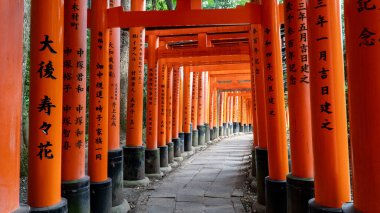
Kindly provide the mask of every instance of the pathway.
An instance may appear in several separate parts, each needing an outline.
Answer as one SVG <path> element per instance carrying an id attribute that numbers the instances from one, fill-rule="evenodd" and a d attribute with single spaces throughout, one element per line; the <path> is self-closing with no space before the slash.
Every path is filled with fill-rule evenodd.
<path id="1" fill-rule="evenodd" d="M 249 166 L 249 156 L 251 153 L 251 146 L 252 134 L 227 138 L 201 152 L 199 152 L 190 158 L 184 161 L 180 167 L 166 177 L 159 185 L 154 187 L 154 189 L 143 202 L 139 202 L 134 212 L 170 213 L 171 212 L 207 212 L 224 213 L 245 212 L 240 199 L 243 195 L 243 191 L 240 189 L 243 185 L 246 177 L 242 172 L 243 169 Z"/>

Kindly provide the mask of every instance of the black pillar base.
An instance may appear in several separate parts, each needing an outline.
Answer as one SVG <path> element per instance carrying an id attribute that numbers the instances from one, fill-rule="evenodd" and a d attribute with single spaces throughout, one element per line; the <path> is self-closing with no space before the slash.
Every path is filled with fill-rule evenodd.
<path id="1" fill-rule="evenodd" d="M 265 178 L 269 175 L 268 166 L 268 154 L 266 149 L 262 149 L 262 148 L 257 147 L 255 148 L 256 154 L 256 171 L 257 191 L 257 200 L 259 204 L 264 205 L 266 204 L 265 197 Z"/>
<path id="2" fill-rule="evenodd" d="M 112 179 L 112 206 L 118 206 L 122 204 L 124 200 L 122 191 L 123 187 L 123 153 L 122 149 L 118 149 L 116 150 L 112 150 L 108 151 L 108 177 Z"/>
<path id="3" fill-rule="evenodd" d="M 252 154 L 251 170 L 252 177 L 256 177 L 256 152 L 255 148 L 252 148 L 251 154 Z"/>
<path id="4" fill-rule="evenodd" d="M 184 133 L 184 151 L 187 152 L 192 151 L 192 133 Z"/>
<path id="5" fill-rule="evenodd" d="M 206 129 L 205 125 L 199 125 L 197 126 L 198 130 L 198 145 L 202 146 L 203 145 L 205 144 Z"/>
<path id="6" fill-rule="evenodd" d="M 90 183 L 89 178 L 90 177 L 86 176 L 82 178 L 77 180 L 69 181 L 62 181 L 61 187 L 62 191 L 62 197 L 66 198 L 68 203 L 67 207 L 69 212 L 89 212 L 90 210 Z"/>
<path id="7" fill-rule="evenodd" d="M 130 181 L 141 180 L 145 179 L 145 147 L 130 147 L 124 146 L 123 148 L 124 160 L 124 170 L 123 168 L 124 176 L 124 180 Z"/>
<path id="8" fill-rule="evenodd" d="M 227 136 L 227 124 L 225 123 L 223 123 L 223 136 Z"/>
<path id="9" fill-rule="evenodd" d="M 47 207 L 35 208 L 31 207 L 30 210 L 31 213 L 35 212 L 36 213 L 45 213 L 43 212 L 50 213 L 67 213 L 68 211 L 67 200 L 64 198 L 62 198 L 60 202 L 61 203 L 55 204 L 57 205 Z"/>
<path id="10" fill-rule="evenodd" d="M 205 141 L 206 143 L 210 142 L 210 127 L 206 122 L 205 124 Z"/>
<path id="11" fill-rule="evenodd" d="M 239 132 L 243 133 L 242 132 L 244 131 L 244 127 L 242 123 L 238 123 L 239 128 Z"/>
<path id="12" fill-rule="evenodd" d="M 180 150 L 182 154 L 184 151 L 184 133 L 182 132 L 179 133 L 180 143 Z"/>
<path id="13" fill-rule="evenodd" d="M 25 204 L 20 204 L 19 208 L 11 213 L 29 213 L 30 211 L 30 206 L 29 206 Z"/>
<path id="14" fill-rule="evenodd" d="M 290 173 L 287 177 L 287 206 L 288 212 L 308 212 L 308 201 L 314 197 L 314 180 L 310 178 L 300 178 L 293 176 Z"/>
<path id="15" fill-rule="evenodd" d="M 342 206 L 342 208 L 330 208 L 321 206 L 316 203 L 314 198 L 313 198 L 309 200 L 309 213 L 354 213 L 355 211 L 352 203 L 347 203 Z"/>
<path id="16" fill-rule="evenodd" d="M 112 182 L 111 178 L 109 178 L 105 181 L 101 182 L 91 182 L 90 185 L 90 195 L 91 213 L 111 213 L 112 209 Z"/>
<path id="17" fill-rule="evenodd" d="M 197 147 L 198 145 L 198 130 L 193 130 L 192 133 L 193 133 L 192 136 L 193 137 L 192 140 L 192 146 Z"/>
<path id="18" fill-rule="evenodd" d="M 219 132 L 218 136 L 223 136 L 223 126 L 219 126 Z"/>
<path id="19" fill-rule="evenodd" d="M 265 180 L 266 182 L 266 213 L 287 213 L 287 195 L 286 188 L 287 184 L 285 180 L 284 181 L 278 180 L 272 180 L 268 177 L 267 176 Z"/>
<path id="20" fill-rule="evenodd" d="M 168 163 L 170 164 L 174 162 L 174 144 L 172 142 L 168 142 L 167 144 L 168 150 Z"/>
<path id="21" fill-rule="evenodd" d="M 214 140 L 214 128 L 210 128 L 210 141 Z"/>
<path id="22" fill-rule="evenodd" d="M 180 144 L 181 146 L 180 142 L 181 144 L 180 138 L 173 138 L 172 141 L 174 148 L 174 157 L 181 157 L 181 149 Z"/>
<path id="23" fill-rule="evenodd" d="M 233 133 L 235 133 L 239 132 L 239 127 L 237 122 L 233 122 Z"/>
<path id="24" fill-rule="evenodd" d="M 248 129 L 248 125 L 244 124 L 243 127 L 244 130 L 242 130 L 246 133 L 249 132 Z"/>
<path id="25" fill-rule="evenodd" d="M 168 161 L 168 146 L 161 146 L 160 148 L 159 146 L 160 158 L 160 167 L 167 167 L 169 166 Z"/>
<path id="26" fill-rule="evenodd" d="M 253 132 L 252 126 L 253 125 L 249 124 L 248 129 L 249 132 Z"/>
<path id="27" fill-rule="evenodd" d="M 215 130 L 213 130 L 214 134 L 214 139 L 217 139 L 219 136 L 219 128 L 217 127 L 212 128 Z"/>
<path id="28" fill-rule="evenodd" d="M 145 152 L 145 174 L 153 174 L 151 175 L 159 174 L 161 173 L 160 168 L 160 151 L 159 149 L 155 149 L 149 150 L 151 149 L 146 149 Z"/>
<path id="29" fill-rule="evenodd" d="M 231 136 L 233 133 L 233 123 L 229 123 L 229 132 Z"/>

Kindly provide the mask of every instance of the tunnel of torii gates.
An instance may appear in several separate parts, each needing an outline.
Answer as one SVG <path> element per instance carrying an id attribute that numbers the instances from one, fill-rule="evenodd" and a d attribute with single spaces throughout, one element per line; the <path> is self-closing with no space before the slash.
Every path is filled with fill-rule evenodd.
<path id="1" fill-rule="evenodd" d="M 340 2 L 335 0 L 284 0 L 284 7 L 273 0 L 255 1 L 234 9 L 202 10 L 200 0 L 188 1 L 178 0 L 176 11 L 145 11 L 144 0 L 131 0 L 131 11 L 123 11 L 118 0 L 92 0 L 91 9 L 87 9 L 87 0 L 32 0 L 31 15 L 29 141 L 28 204 L 19 205 L 19 177 L 22 94 L 23 0 L 0 1 L 0 43 L 0 120 L 0 156 L 2 167 L 0 171 L 0 212 L 114 212 L 126 203 L 122 195 L 122 187 L 146 184 L 150 177 L 161 177 L 161 171 L 168 171 L 172 163 L 195 148 L 219 137 L 254 131 L 252 173 L 257 182 L 258 204 L 266 207 L 266 212 L 380 212 L 380 173 L 379 140 L 380 102 L 376 98 L 380 93 L 380 61 L 379 30 L 379 1 L 345 1 L 346 48 L 350 124 L 351 162 L 349 158 L 340 8 Z M 130 38 L 127 104 L 127 137 L 125 146 L 120 147 L 119 130 L 120 108 L 120 28 L 129 30 Z M 285 108 L 280 33 L 280 25 L 285 24 L 285 38 L 287 62 L 288 118 Z M 144 64 L 147 64 L 146 146 L 142 145 Z M 86 85 L 86 29 L 91 29 L 90 84 Z M 86 92 L 89 92 L 88 173 L 85 168 L 85 154 Z M 289 155 L 286 131 L 287 119 L 290 127 L 290 150 Z M 351 185 L 349 161 L 353 177 Z M 354 202 L 350 202 L 352 189 Z"/>

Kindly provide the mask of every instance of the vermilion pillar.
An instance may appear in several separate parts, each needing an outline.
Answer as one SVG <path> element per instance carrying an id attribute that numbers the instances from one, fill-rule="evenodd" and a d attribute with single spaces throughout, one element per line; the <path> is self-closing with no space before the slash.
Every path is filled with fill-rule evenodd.
<path id="1" fill-rule="evenodd" d="M 144 77 L 144 61 L 145 39 L 145 30 L 143 27 L 129 28 L 130 39 L 129 54 L 128 87 L 127 110 L 127 118 L 126 129 L 127 133 L 126 144 L 124 148 L 124 178 L 126 184 L 133 186 L 141 184 L 142 185 L 148 184 L 149 179 L 145 177 L 145 148 L 142 142 L 143 116 L 143 99 Z M 131 0 L 131 11 L 145 11 L 145 0 Z"/>
<path id="2" fill-rule="evenodd" d="M 292 173 L 287 176 L 288 204 L 288 212 L 307 212 L 308 206 L 308 200 L 314 197 L 313 182 L 314 173 L 313 162 L 312 142 L 311 121 L 310 90 L 309 66 L 307 26 L 306 15 L 307 17 L 306 4 L 306 0 L 285 0 L 286 9 L 284 14 L 287 62 L 287 81 L 289 114 L 290 134 Z"/>
<path id="3" fill-rule="evenodd" d="M 86 110 L 86 63 L 87 41 L 87 1 L 83 0 L 79 1 L 69 0 L 64 1 L 65 8 L 64 35 L 64 58 L 63 81 L 63 110 L 62 115 L 63 119 L 62 140 L 62 196 L 68 200 L 68 210 L 72 211 L 76 210 L 85 212 L 90 211 L 89 177 L 85 175 L 85 140 Z"/>
<path id="4" fill-rule="evenodd" d="M 108 117 L 108 129 L 109 133 L 108 138 L 108 175 L 112 180 L 112 203 L 113 209 L 124 208 L 128 208 L 128 203 L 123 198 L 122 192 L 123 186 L 123 151 L 120 146 L 120 28 L 114 28 L 110 30 L 109 55 L 109 86 Z M 121 0 L 109 0 L 110 7 L 116 7 L 121 6 Z"/>
<path id="5" fill-rule="evenodd" d="M 191 84 L 190 67 L 186 66 L 184 68 L 183 90 L 183 122 L 184 142 L 184 151 L 187 152 L 192 151 L 192 139 L 191 120 Z"/>
<path id="6" fill-rule="evenodd" d="M 156 52 L 158 47 L 158 39 L 156 35 L 148 35 L 148 69 L 147 92 L 147 100 L 146 104 L 147 108 L 146 117 L 146 145 L 147 149 L 145 151 L 145 172 L 147 177 L 161 177 L 160 164 L 160 155 L 158 147 L 158 142 L 157 140 L 158 136 L 157 132 L 158 118 L 158 68 L 156 56 Z"/>
<path id="7" fill-rule="evenodd" d="M 167 72 L 166 93 L 166 144 L 168 147 L 168 163 L 170 164 L 174 162 L 174 145 L 172 141 L 172 116 L 173 86 L 173 66 L 169 65 L 168 66 Z"/>
<path id="8" fill-rule="evenodd" d="M 193 136 L 192 145 L 195 147 L 199 146 L 198 145 L 198 131 L 197 127 L 198 109 L 198 96 L 199 76 L 199 72 L 193 72 L 192 87 L 192 103 L 191 107 L 192 129 L 192 134 L 193 132 L 192 138 Z"/>
<path id="9" fill-rule="evenodd" d="M 62 118 L 63 60 L 63 16 L 58 16 L 55 14 L 63 14 L 63 0 L 55 0 L 47 2 L 40 0 L 34 0 L 31 6 L 31 15 L 32 19 L 31 28 L 30 86 L 29 125 L 29 141 L 28 203 L 32 207 L 32 211 L 39 211 L 46 212 L 48 207 L 58 211 L 64 211 L 67 207 L 66 199 L 61 199 L 61 160 L 62 128 Z M 11 14 L 8 18 L 12 17 L 18 14 Z"/>
<path id="10" fill-rule="evenodd" d="M 209 109 L 210 101 L 210 88 L 209 73 L 207 72 L 205 72 L 205 91 L 204 89 L 205 103 L 204 107 L 205 113 L 205 141 L 206 143 L 210 142 L 210 130 L 209 117 L 210 113 Z"/>
<path id="11" fill-rule="evenodd" d="M 159 61 L 158 86 L 158 126 L 157 124 L 158 131 L 158 146 L 160 150 L 160 166 L 162 171 L 171 170 L 170 167 L 171 168 L 168 164 L 168 147 L 166 143 L 166 115 L 167 111 L 166 109 L 167 105 L 166 104 L 167 100 L 166 95 L 167 85 L 166 87 L 167 81 L 167 65 Z"/>
<path id="12" fill-rule="evenodd" d="M 184 91 L 183 87 L 184 85 L 183 77 L 184 73 L 184 68 L 182 65 L 179 69 L 180 84 L 179 93 L 179 121 L 178 125 L 180 142 L 181 152 L 182 154 L 184 151 L 184 132 L 183 125 L 184 109 L 183 111 L 184 105 L 183 103 Z"/>
<path id="13" fill-rule="evenodd" d="M 88 172 L 91 182 L 90 190 L 91 206 L 91 211 L 106 212 L 111 210 L 112 206 L 112 182 L 108 175 L 108 108 L 109 86 L 109 31 L 106 25 L 106 21 L 107 0 L 95 1 L 91 6 L 91 38 L 90 69 L 90 110 L 89 127 L 88 168 Z"/>
<path id="14" fill-rule="evenodd" d="M 275 212 L 286 212 L 286 177 L 289 171 L 288 164 L 288 157 L 286 136 L 284 96 L 283 79 L 281 55 L 280 32 L 278 1 L 276 0 L 270 0 L 262 2 L 262 10 L 263 14 L 266 14 L 266 19 L 263 19 L 263 38 L 265 57 L 264 62 L 266 79 L 267 99 L 267 119 L 268 129 L 271 129 L 271 134 L 268 133 L 268 148 L 269 176 L 266 180 L 266 205 L 268 213 Z"/>
<path id="15" fill-rule="evenodd" d="M 223 130 L 223 136 L 227 136 L 227 122 L 226 124 L 227 120 L 227 92 L 224 92 L 223 99 L 223 118 L 222 122 Z"/>
<path id="16" fill-rule="evenodd" d="M 209 96 L 210 102 L 209 100 L 209 105 L 206 106 L 209 108 L 209 119 L 208 121 L 210 129 L 210 140 L 214 140 L 215 139 L 214 132 L 214 98 L 214 89 L 213 80 L 214 79 L 210 78 L 210 83 Z"/>
<path id="17" fill-rule="evenodd" d="M 214 119 L 213 123 L 214 127 L 213 131 L 214 135 L 214 139 L 218 138 L 219 137 L 219 133 L 218 116 L 218 93 L 216 88 L 214 86 L 213 91 L 213 119 Z M 216 82 L 214 78 L 214 80 L 214 85 Z"/>
<path id="18" fill-rule="evenodd" d="M 230 116 L 229 123 L 229 132 L 231 136 L 233 133 L 233 109 L 234 111 L 233 106 L 234 97 L 232 97 L 234 96 L 230 97 L 230 101 L 229 103 L 230 107 L 229 116 Z"/>
<path id="19" fill-rule="evenodd" d="M 311 212 L 319 211 L 322 209 L 327 212 L 336 211 L 336 207 L 340 209 L 343 203 L 350 200 L 350 187 L 348 155 L 347 128 L 345 93 L 344 70 L 343 63 L 341 30 L 340 1 L 327 0 L 323 2 L 309 2 L 308 7 L 309 52 L 310 68 L 312 122 L 312 124 L 315 182 L 315 200 L 310 203 Z"/>
<path id="20" fill-rule="evenodd" d="M 204 117 L 205 115 L 205 106 L 204 108 L 205 102 L 205 93 L 204 95 L 205 89 L 205 81 L 204 72 L 200 72 L 202 73 L 198 73 L 198 103 L 197 108 L 198 106 L 197 113 L 197 119 L 198 139 L 198 145 L 204 145 L 205 141 L 205 131 L 206 133 Z"/>
<path id="21" fill-rule="evenodd" d="M 237 94 L 234 98 L 233 103 L 234 101 L 233 106 L 234 110 L 233 115 L 234 131 L 234 133 L 238 133 L 239 131 L 238 115 L 239 111 L 238 106 L 238 102 L 239 100 Z M 235 95 L 236 94 L 239 92 L 235 91 Z"/>
<path id="22" fill-rule="evenodd" d="M 264 48 L 262 25 L 252 25 L 252 40 L 253 70 L 255 75 L 254 80 L 256 101 L 257 129 L 258 138 L 257 144 L 258 144 L 255 148 L 256 166 L 257 196 L 257 200 L 258 204 L 265 205 L 265 177 L 269 175 L 268 166 L 268 162 L 267 143 L 268 139 L 267 134 L 267 111 L 266 107 L 267 103 L 266 94 L 265 80 L 264 65 Z"/>
<path id="23" fill-rule="evenodd" d="M 379 22 L 377 22 L 379 15 L 377 12 L 380 7 L 379 2 L 373 1 L 367 1 L 361 2 L 348 0 L 350 1 L 345 1 L 346 39 L 348 74 L 350 124 L 350 129 L 353 169 L 353 183 L 354 209 L 358 212 L 380 212 L 380 206 L 377 204 L 380 197 L 380 173 L 378 169 L 380 165 L 379 156 L 379 147 L 378 120 L 380 115 L 378 111 L 380 104 L 376 97 L 379 93 L 380 86 L 378 82 L 380 65 L 378 59 L 380 53 L 378 36 Z"/>
<path id="24" fill-rule="evenodd" d="M 181 142 L 179 136 L 179 110 L 180 94 L 179 96 L 180 88 L 180 73 L 179 66 L 174 66 L 173 69 L 172 100 L 172 140 L 174 151 L 174 157 L 181 157 L 181 149 L 180 144 Z"/>
<path id="25" fill-rule="evenodd" d="M 0 110 L 1 127 L 0 136 L 1 140 L 0 147 L 0 161 L 3 162 L 2 168 L 0 171 L 0 184 L 1 188 L 0 193 L 0 212 L 12 212 L 18 210 L 25 213 L 28 209 L 19 209 L 19 202 L 20 178 L 20 148 L 22 101 L 22 84 L 23 30 L 23 1 L 18 0 L 14 1 L 0 1 L 0 20 L 7 20 L 0 26 L 0 30 L 7 33 L 0 34 L 0 66 L 1 70 L 0 89 Z"/>
<path id="26" fill-rule="evenodd" d="M 218 106 L 218 123 L 219 131 L 218 135 L 221 136 L 223 136 L 223 123 L 224 107 L 224 96 L 225 92 L 223 92 L 219 91 L 218 94 L 219 103 Z"/>

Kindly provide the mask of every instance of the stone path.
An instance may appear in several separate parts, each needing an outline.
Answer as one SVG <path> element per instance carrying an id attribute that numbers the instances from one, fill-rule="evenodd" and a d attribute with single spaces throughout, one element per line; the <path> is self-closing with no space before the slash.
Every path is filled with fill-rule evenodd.
<path id="1" fill-rule="evenodd" d="M 196 154 L 182 163 L 183 165 L 163 179 L 160 185 L 154 186 L 154 190 L 148 195 L 144 203 L 138 203 L 134 212 L 168 213 L 173 212 L 207 212 L 224 213 L 245 212 L 240 199 L 243 195 L 242 187 L 246 177 L 241 171 L 249 166 L 249 156 L 251 153 L 251 146 L 252 134 L 225 139 L 201 152 L 196 153 Z"/>

